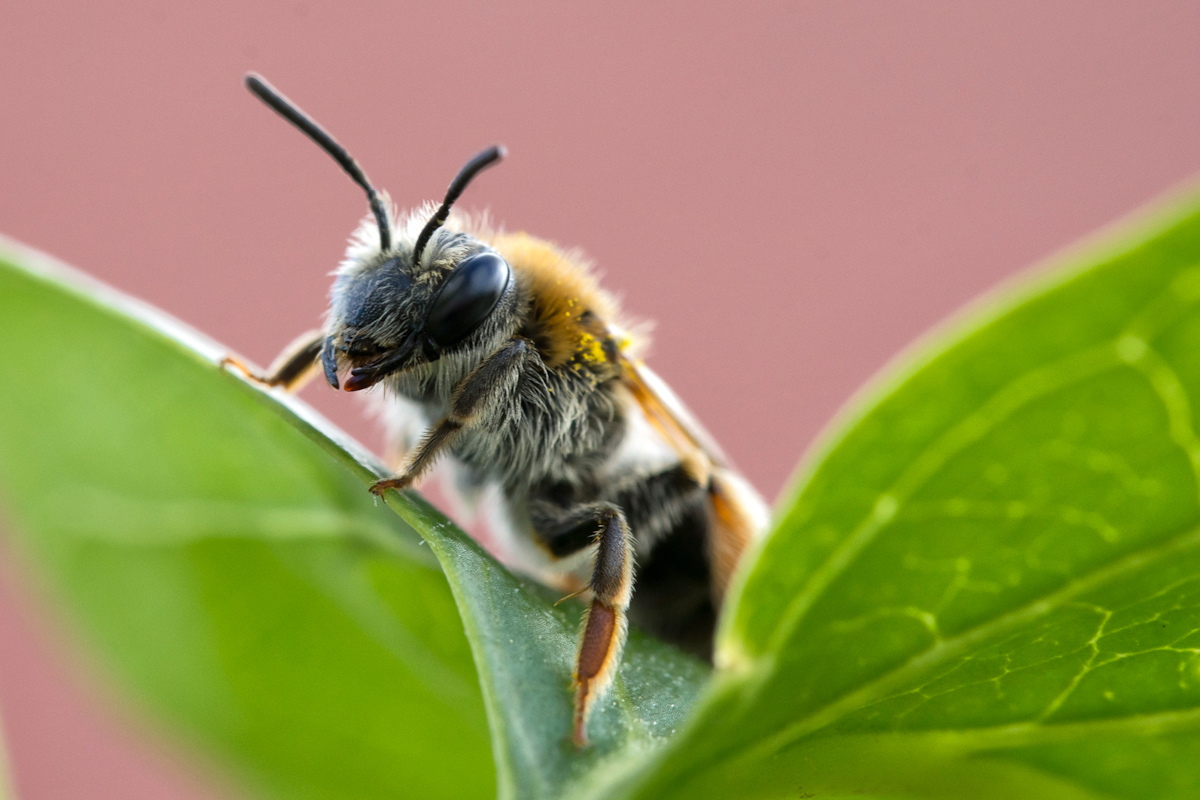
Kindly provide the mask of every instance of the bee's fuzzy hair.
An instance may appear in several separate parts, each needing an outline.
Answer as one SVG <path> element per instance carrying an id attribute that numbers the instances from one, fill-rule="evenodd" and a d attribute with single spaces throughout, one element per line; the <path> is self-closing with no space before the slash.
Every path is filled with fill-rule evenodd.
<path id="1" fill-rule="evenodd" d="M 436 202 L 428 201 L 406 211 L 401 211 L 385 192 L 380 192 L 393 234 L 393 243 L 389 252 L 381 253 L 379 229 L 374 216 L 369 213 L 364 216 L 350 237 L 342 260 L 332 274 L 336 276 L 350 275 L 369 268 L 390 257 L 411 255 L 421 231 L 440 207 Z M 487 241 L 503 231 L 494 224 L 487 212 L 470 213 L 451 210 L 447 221 L 434 235 L 426 247 L 418 267 L 423 274 L 434 272 L 436 267 L 461 257 L 453 241 L 457 238 L 454 234 L 467 233 L 482 241 Z"/>

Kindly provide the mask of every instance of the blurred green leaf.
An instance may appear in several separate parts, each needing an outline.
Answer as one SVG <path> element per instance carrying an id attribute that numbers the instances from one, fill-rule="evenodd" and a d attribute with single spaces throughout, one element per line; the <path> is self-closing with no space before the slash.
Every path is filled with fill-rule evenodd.
<path id="1" fill-rule="evenodd" d="M 0 333 L 17 358 L 13 373 L 30 379 L 0 387 L 0 418 L 21 422 L 0 427 L 0 491 L 16 514 L 20 541 L 70 607 L 84 635 L 123 681 L 199 740 L 214 745 L 266 791 L 286 797 L 483 797 L 495 793 L 481 698 L 487 706 L 501 797 L 552 797 L 583 790 L 648 757 L 676 730 L 709 672 L 706 666 L 634 631 L 613 691 L 594 710 L 591 748 L 578 752 L 569 741 L 572 696 L 570 684 L 580 604 L 553 605 L 546 591 L 514 577 L 412 492 L 386 500 L 433 546 L 429 548 L 364 490 L 379 467 L 302 404 L 258 390 L 215 366 L 224 351 L 154 311 L 49 264 L 46 259 L 11 245 L 0 261 Z"/>
<path id="2" fill-rule="evenodd" d="M 1195 196 L 1068 260 L 1060 269 L 1003 295 L 927 344 L 881 381 L 832 432 L 802 475 L 779 528 L 743 574 L 718 636 L 720 669 L 697 714 L 633 794 L 647 798 L 858 796 L 1009 798 L 1182 798 L 1200 795 L 1200 451 L 1195 415 L 1200 407 L 1200 199 Z"/>
<path id="3" fill-rule="evenodd" d="M 418 536 L 386 508 L 374 506 L 362 483 L 372 474 L 304 420 L 300 404 L 283 405 L 213 365 L 220 350 L 148 310 L 78 278 L 64 285 L 44 259 L 10 245 L 0 250 L 0 341 L 5 342 L 7 377 L 0 385 L 0 491 L 22 554 L 69 610 L 73 626 L 116 678 L 194 739 L 228 759 L 258 793 L 290 798 L 486 797 L 495 792 L 488 731 L 470 650 L 446 578 Z"/>

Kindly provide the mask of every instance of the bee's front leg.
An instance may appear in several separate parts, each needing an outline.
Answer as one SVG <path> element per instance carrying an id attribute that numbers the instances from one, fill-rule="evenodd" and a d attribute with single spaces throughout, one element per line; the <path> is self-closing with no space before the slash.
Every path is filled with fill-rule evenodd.
<path id="1" fill-rule="evenodd" d="M 237 369 L 253 382 L 269 387 L 281 386 L 288 391 L 295 391 L 302 387 L 313 374 L 324 340 L 324 335 L 321 329 L 305 332 L 286 347 L 265 372 L 261 372 L 247 365 L 234 356 L 228 355 L 221 360 L 221 366 Z"/>
<path id="2" fill-rule="evenodd" d="M 389 489 L 403 489 L 408 487 L 426 470 L 430 467 L 442 448 L 451 442 L 461 430 L 472 425 L 491 412 L 515 390 L 521 372 L 529 363 L 528 358 L 532 352 L 531 344 L 523 338 L 514 337 L 475 368 L 457 387 L 450 402 L 450 412 L 430 429 L 415 448 L 410 452 L 396 477 L 378 481 L 369 488 L 377 497 Z"/>
<path id="3" fill-rule="evenodd" d="M 573 742 L 580 747 L 587 745 L 587 719 L 595 702 L 611 684 L 624 646 L 627 630 L 627 612 L 633 589 L 633 540 L 623 512 L 611 502 L 581 506 L 558 514 L 553 521 L 543 513 L 534 522 L 535 528 L 554 554 L 561 557 L 595 544 L 596 552 L 592 577 L 588 586 L 593 596 L 584 619 L 574 675 L 576 691 L 573 731 Z"/>

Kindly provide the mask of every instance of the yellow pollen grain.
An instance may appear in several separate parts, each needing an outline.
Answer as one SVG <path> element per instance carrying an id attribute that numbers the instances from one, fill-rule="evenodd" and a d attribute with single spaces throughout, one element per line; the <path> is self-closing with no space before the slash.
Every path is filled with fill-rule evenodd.
<path id="1" fill-rule="evenodd" d="M 591 334 L 585 333 L 580 337 L 578 351 L 583 358 L 594 363 L 604 363 L 607 359 L 602 346 L 599 340 Z"/>

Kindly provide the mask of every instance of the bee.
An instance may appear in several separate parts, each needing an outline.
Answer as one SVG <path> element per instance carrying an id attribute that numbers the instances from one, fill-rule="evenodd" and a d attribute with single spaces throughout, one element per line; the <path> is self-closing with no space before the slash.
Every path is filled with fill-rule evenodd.
<path id="1" fill-rule="evenodd" d="M 525 570 L 586 599 L 573 675 L 575 696 L 572 738 L 578 747 L 586 746 L 588 714 L 612 682 L 626 640 L 627 620 L 684 649 L 711 660 L 714 625 L 731 574 L 746 546 L 766 529 L 767 507 L 663 382 L 637 356 L 634 341 L 620 325 L 617 304 L 598 285 L 582 258 L 524 233 L 508 233 L 450 210 L 474 178 L 506 154 L 499 145 L 483 150 L 462 167 L 438 206 L 431 203 L 400 216 L 347 151 L 306 114 L 260 77 L 250 73 L 244 81 L 251 92 L 325 150 L 366 193 L 370 212 L 353 235 L 331 289 L 331 305 L 323 328 L 302 335 L 263 373 L 230 356 L 226 362 L 261 384 L 295 390 L 320 369 L 329 386 L 353 392 L 375 387 L 402 459 L 396 474 L 369 487 L 374 495 L 411 486 L 442 455 L 448 456 L 461 486 L 498 488 L 500 511 Z"/>

